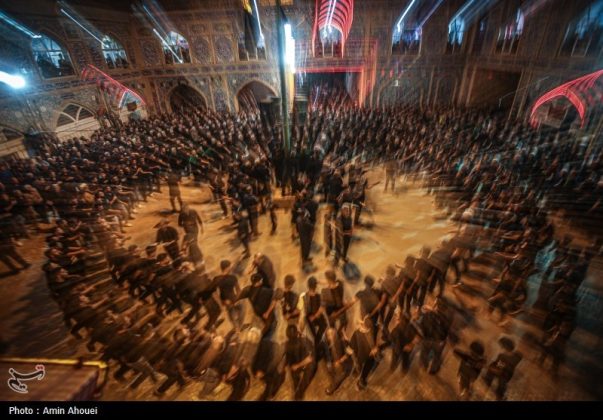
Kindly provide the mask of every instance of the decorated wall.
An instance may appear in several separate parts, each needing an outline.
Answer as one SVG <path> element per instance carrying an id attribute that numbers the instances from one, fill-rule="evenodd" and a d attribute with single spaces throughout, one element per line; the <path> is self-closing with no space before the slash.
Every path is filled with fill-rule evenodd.
<path id="1" fill-rule="evenodd" d="M 4 11 L 36 32 L 50 35 L 65 48 L 72 63 L 75 75 L 45 79 L 40 71 L 30 47 L 31 39 L 0 24 L 0 57 L 27 78 L 28 86 L 19 92 L 0 87 L 0 120 L 2 125 L 23 132 L 35 130 L 53 131 L 60 111 L 69 103 L 79 104 L 96 113 L 103 107 L 96 85 L 81 81 L 78 75 L 87 64 L 92 64 L 137 93 L 145 101 L 148 114 L 170 112 L 169 97 L 174 87 L 184 84 L 200 92 L 209 107 L 221 111 L 237 111 L 236 93 L 249 82 L 260 81 L 279 95 L 280 85 L 276 63 L 275 9 L 270 2 L 260 2 L 260 13 L 266 44 L 266 59 L 242 60 L 239 51 L 239 42 L 244 31 L 242 11 L 232 7 L 239 3 L 206 0 L 195 2 L 203 9 L 183 10 L 176 6 L 165 12 L 165 23 L 186 38 L 190 49 L 190 63 L 179 64 L 167 63 L 161 44 L 150 28 L 126 10 L 109 10 L 78 6 L 78 12 L 101 33 L 109 35 L 121 44 L 127 56 L 128 68 L 109 68 L 98 43 L 87 33 L 57 12 L 56 3 L 40 0 L 40 7 L 34 18 L 21 2 L 14 2 Z M 560 56 L 559 49 L 567 26 L 585 7 L 587 0 L 551 0 L 526 19 L 524 30 L 515 54 L 500 54 L 495 51 L 496 36 L 514 0 L 501 0 L 487 12 L 487 24 L 481 36 L 476 21 L 466 28 L 462 49 L 452 54 L 446 52 L 449 20 L 463 4 L 464 0 L 451 0 L 442 3 L 422 27 L 420 54 L 404 55 L 393 53 L 391 48 L 392 30 L 403 9 L 403 2 L 388 0 L 356 1 L 353 21 L 343 58 L 316 58 L 309 52 L 314 9 L 313 0 L 296 0 L 286 3 L 285 12 L 293 26 L 298 45 L 298 53 L 304 59 L 297 67 L 319 70 L 323 68 L 357 69 L 364 73 L 367 93 L 365 104 L 376 106 L 403 104 L 421 105 L 448 104 L 467 105 L 470 101 L 473 75 L 482 70 L 520 72 L 517 92 L 513 97 L 510 115 L 520 117 L 524 115 L 538 95 L 560 83 L 602 66 L 602 56 L 582 58 Z"/>

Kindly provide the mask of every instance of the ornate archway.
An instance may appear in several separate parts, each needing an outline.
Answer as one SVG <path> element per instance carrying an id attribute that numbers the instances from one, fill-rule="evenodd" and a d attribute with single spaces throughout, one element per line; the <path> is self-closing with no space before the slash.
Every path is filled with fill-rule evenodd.
<path id="1" fill-rule="evenodd" d="M 271 96 L 277 96 L 277 95 L 273 88 L 264 82 L 259 80 L 254 79 L 247 82 L 240 87 L 235 95 L 236 99 L 236 107 L 238 111 L 247 111 L 259 109 L 259 103 Z"/>
<path id="2" fill-rule="evenodd" d="M 17 130 L 0 124 L 0 161 L 10 159 L 16 157 L 22 158 L 27 157 L 27 151 L 24 142 L 24 134 Z"/>
<path id="3" fill-rule="evenodd" d="M 175 112 L 180 109 L 186 108 L 205 109 L 208 105 L 207 101 L 204 95 L 196 89 L 187 84 L 179 84 L 170 91 L 168 95 L 168 100 L 171 111 Z"/>
<path id="4" fill-rule="evenodd" d="M 66 140 L 75 137 L 90 137 L 92 133 L 100 128 L 100 124 L 93 111 L 83 106 L 76 103 L 68 103 L 59 113 L 56 122 L 56 135 L 61 140 Z"/>

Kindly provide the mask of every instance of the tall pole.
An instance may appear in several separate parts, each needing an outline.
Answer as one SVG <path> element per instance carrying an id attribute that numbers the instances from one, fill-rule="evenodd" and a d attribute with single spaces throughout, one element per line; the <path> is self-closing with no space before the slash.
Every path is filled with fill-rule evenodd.
<path id="1" fill-rule="evenodd" d="M 283 143 L 285 155 L 288 156 L 291 149 L 289 131 L 289 119 L 287 95 L 287 89 L 285 67 L 285 53 L 284 30 L 281 13 L 281 0 L 276 0 L 276 15 L 277 33 L 278 55 L 278 60 L 280 80 L 281 94 L 282 129 Z"/>

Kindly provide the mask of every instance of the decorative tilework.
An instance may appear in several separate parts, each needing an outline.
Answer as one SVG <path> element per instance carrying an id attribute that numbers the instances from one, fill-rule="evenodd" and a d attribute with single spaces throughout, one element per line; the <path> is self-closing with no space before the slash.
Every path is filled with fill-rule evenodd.
<path id="1" fill-rule="evenodd" d="M 259 80 L 263 82 L 278 95 L 279 89 L 275 88 L 278 84 L 278 79 L 275 73 L 268 72 L 264 72 L 262 73 L 240 74 L 229 75 L 228 80 L 229 87 L 230 91 L 233 95 L 238 92 L 241 87 L 248 83 Z"/>
<path id="2" fill-rule="evenodd" d="M 70 42 L 70 54 L 73 64 L 79 68 L 79 69 L 83 69 L 86 65 L 88 61 L 86 56 L 85 47 L 84 43 L 80 42 Z M 76 68 L 76 72 L 78 71 Z"/>
<path id="3" fill-rule="evenodd" d="M 143 56 L 145 66 L 153 66 L 161 64 L 161 55 L 158 49 L 157 43 L 151 39 L 147 39 L 145 40 L 141 40 L 140 44 Z"/>
<path id="4" fill-rule="evenodd" d="M 214 45 L 215 53 L 216 57 L 219 62 L 232 62 L 234 57 L 233 52 L 232 43 L 230 38 L 226 36 L 215 36 L 214 39 Z"/>
<path id="5" fill-rule="evenodd" d="M 89 51 L 93 64 L 97 67 L 101 68 L 105 67 L 106 63 L 103 56 L 102 51 L 99 46 L 96 45 L 98 44 L 91 44 L 89 47 Z"/>
<path id="6" fill-rule="evenodd" d="M 213 26 L 213 31 L 223 33 L 230 32 L 230 25 L 226 23 L 222 22 L 218 23 L 214 23 Z"/>
<path id="7" fill-rule="evenodd" d="M 195 59 L 199 62 L 205 64 L 209 64 L 213 62 L 212 58 L 210 46 L 208 41 L 204 38 L 200 36 L 196 36 L 191 39 L 192 43 L 192 48 L 194 55 Z"/>
<path id="8" fill-rule="evenodd" d="M 131 66 L 135 66 L 136 64 L 136 58 L 132 43 L 128 40 L 123 45 L 126 51 L 128 61 Z"/>
<path id="9" fill-rule="evenodd" d="M 194 35 L 197 33 L 204 33 L 208 30 L 206 25 L 202 24 L 194 24 L 190 26 L 190 28 L 191 34 Z"/>

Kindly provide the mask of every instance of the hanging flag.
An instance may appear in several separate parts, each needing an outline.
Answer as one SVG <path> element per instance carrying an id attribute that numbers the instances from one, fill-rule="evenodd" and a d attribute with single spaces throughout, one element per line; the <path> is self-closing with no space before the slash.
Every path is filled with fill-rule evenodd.
<path id="1" fill-rule="evenodd" d="M 248 13 L 251 14 L 253 14 L 253 9 L 251 5 L 250 0 L 241 0 L 242 5 L 244 10 Z"/>
<path id="2" fill-rule="evenodd" d="M 256 48 L 263 46 L 263 42 L 261 38 L 261 30 L 259 23 L 257 4 L 254 0 L 247 0 L 243 2 L 244 35 L 245 39 L 244 40 L 246 51 L 255 53 Z"/>
<path id="3" fill-rule="evenodd" d="M 255 24 L 252 12 L 248 12 L 245 8 L 244 13 L 244 19 L 245 41 L 245 47 L 249 53 L 255 50 L 257 44 L 256 39 L 255 28 Z"/>

